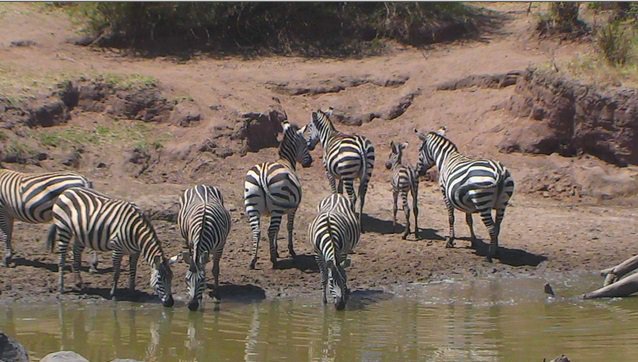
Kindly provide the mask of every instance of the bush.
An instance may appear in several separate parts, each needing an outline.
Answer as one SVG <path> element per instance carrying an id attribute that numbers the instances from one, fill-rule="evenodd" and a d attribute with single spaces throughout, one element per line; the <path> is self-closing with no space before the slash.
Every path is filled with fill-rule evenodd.
<path id="1" fill-rule="evenodd" d="M 361 41 L 371 41 L 380 37 L 389 37 L 411 45 L 433 42 L 432 28 L 440 23 L 451 22 L 465 24 L 457 31 L 464 32 L 472 30 L 470 8 L 458 3 L 381 3 L 345 2 L 323 3 L 316 2 L 300 3 L 268 2 L 233 3 L 227 2 L 174 2 L 170 3 L 130 2 L 123 3 L 97 2 L 76 4 L 70 11 L 73 16 L 84 20 L 88 31 L 94 34 L 108 34 L 111 39 L 127 46 L 137 46 L 157 42 L 161 39 L 177 39 L 183 45 L 185 39 L 192 44 L 204 44 L 225 47 L 258 47 L 287 52 L 296 49 L 338 48 L 342 50 L 358 46 Z"/>
<path id="2" fill-rule="evenodd" d="M 622 26 L 620 22 L 614 21 L 600 28 L 596 36 L 596 46 L 606 61 L 613 65 L 624 65 L 629 59 L 632 46 L 632 39 L 626 27 Z"/>
<path id="3" fill-rule="evenodd" d="M 549 13 L 541 17 L 537 25 L 537 29 L 541 35 L 566 34 L 576 36 L 587 33 L 587 27 L 585 23 L 579 19 L 579 2 L 551 2 L 549 9 Z"/>

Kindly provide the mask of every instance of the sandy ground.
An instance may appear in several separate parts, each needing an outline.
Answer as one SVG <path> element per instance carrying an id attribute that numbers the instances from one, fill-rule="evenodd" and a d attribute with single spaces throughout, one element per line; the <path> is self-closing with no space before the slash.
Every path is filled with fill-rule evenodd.
<path id="1" fill-rule="evenodd" d="M 491 5 L 502 14 L 504 25 L 479 40 L 432 46 L 428 49 L 398 48 L 386 55 L 360 59 L 311 59 L 276 57 L 252 59 L 196 57 L 186 60 L 163 58 L 146 59 L 123 55 L 113 50 L 94 50 L 65 43 L 74 28 L 62 14 L 38 12 L 23 4 L 10 4 L 0 14 L 4 29 L 0 36 L 0 65 L 17 74 L 76 72 L 137 73 L 155 77 L 173 96 L 188 95 L 200 106 L 204 119 L 198 127 L 182 128 L 158 124 L 158 131 L 170 132 L 175 136 L 167 151 L 197 142 L 216 125 L 224 125 L 237 111 L 262 110 L 277 96 L 293 122 L 306 123 L 311 110 L 331 104 L 367 109 L 416 88 L 422 92 L 402 116 L 390 121 L 376 120 L 358 127 L 337 126 L 342 130 L 367 135 L 376 146 L 377 160 L 366 202 L 364 224 L 368 232 L 362 236 L 348 271 L 349 286 L 354 290 L 386 287 L 445 278 L 469 279 L 489 275 L 543 275 L 547 272 L 576 271 L 595 271 L 621 261 L 638 251 L 635 245 L 638 228 L 635 194 L 601 202 L 594 192 L 589 198 L 543 197 L 541 193 L 516 192 L 507 211 L 500 238 L 501 256 L 492 263 L 485 262 L 486 244 L 476 250 L 469 249 L 468 232 L 463 215 L 457 212 L 457 248 L 444 249 L 448 218 L 436 183 L 422 181 L 419 194 L 421 240 L 399 238 L 402 227 L 392 234 L 390 174 L 383 166 L 389 151 L 389 140 L 409 141 L 408 156 L 415 162 L 418 142 L 412 131 L 415 126 L 426 131 L 446 124 L 450 136 L 465 154 L 498 158 L 512 170 L 515 180 L 561 169 L 577 170 L 581 175 L 594 168 L 604 170 L 605 175 L 635 175 L 635 168 L 619 169 L 590 158 L 569 159 L 556 156 L 534 156 L 500 153 L 495 149 L 512 117 L 494 108 L 513 93 L 512 87 L 499 90 L 472 89 L 438 92 L 433 89 L 437 83 L 479 73 L 499 73 L 547 62 L 553 57 L 560 61 L 589 50 L 586 44 L 540 42 L 528 34 L 536 17 L 525 15 L 527 4 Z M 196 160 L 167 160 L 164 169 L 182 183 L 152 183 L 115 171 L 104 173 L 87 164 L 79 170 L 93 179 L 99 190 L 143 204 L 159 199 L 177 200 L 181 191 L 198 181 L 215 185 L 223 191 L 234 222 L 221 263 L 221 299 L 293 296 L 302 293 L 319 293 L 319 277 L 306 236 L 306 226 L 313 216 L 316 204 L 330 191 L 321 166 L 320 150 L 313 151 L 314 167 L 300 170 L 305 195 L 297 216 L 295 232 L 296 259 L 287 258 L 285 230 L 280 231 L 280 266 L 275 271 L 269 267 L 267 242 L 262 242 L 257 270 L 248 270 L 252 249 L 250 229 L 243 211 L 243 176 L 253 164 L 276 158 L 276 149 L 266 149 L 243 156 L 236 155 L 207 164 L 207 172 L 190 172 L 202 164 Z M 14 231 L 15 267 L 0 270 L 0 301 L 53 299 L 57 297 L 57 257 L 43 252 L 47 226 L 17 223 Z M 406 74 L 410 79 L 399 88 L 364 85 L 329 94 L 293 96 L 280 94 L 267 87 L 267 82 L 319 80 L 354 74 Z M 83 272 L 86 289 L 65 294 L 63 299 L 105 298 L 111 285 L 110 255 L 102 254 L 99 275 Z M 168 256 L 179 252 L 182 243 L 175 224 L 156 220 L 154 224 Z M 137 282 L 139 293 L 122 295 L 122 299 L 151 300 L 148 266 L 140 264 Z M 89 160 L 120 158 L 121 148 L 114 144 L 111 149 L 87 150 Z M 185 298 L 185 265 L 175 266 L 174 290 L 179 300 Z M 9 47 L 10 40 L 33 39 L 38 45 L 25 48 Z M 480 238 L 489 239 L 480 219 L 475 216 L 475 229 Z M 78 115 L 66 127 L 81 127 L 80 122 L 93 115 Z M 44 168 L 61 168 L 44 161 Z M 125 287 L 126 271 L 119 282 Z M 404 217 L 400 210 L 397 218 L 401 224 Z M 613 183 L 600 186 L 613 189 Z"/>

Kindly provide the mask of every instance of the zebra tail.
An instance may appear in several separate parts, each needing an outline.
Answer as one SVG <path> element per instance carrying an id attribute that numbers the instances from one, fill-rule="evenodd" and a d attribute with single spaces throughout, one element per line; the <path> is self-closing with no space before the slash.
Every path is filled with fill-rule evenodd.
<path id="1" fill-rule="evenodd" d="M 57 227 L 54 223 L 49 229 L 46 242 L 46 249 L 49 253 L 53 253 L 54 251 L 54 242 L 56 238 L 57 234 Z"/>
<path id="2" fill-rule="evenodd" d="M 362 169 L 361 182 L 363 185 L 364 180 L 367 180 L 367 169 L 368 165 L 367 164 L 366 149 L 360 149 L 360 153 L 362 161 Z M 365 141 L 364 144 L 365 146 Z"/>

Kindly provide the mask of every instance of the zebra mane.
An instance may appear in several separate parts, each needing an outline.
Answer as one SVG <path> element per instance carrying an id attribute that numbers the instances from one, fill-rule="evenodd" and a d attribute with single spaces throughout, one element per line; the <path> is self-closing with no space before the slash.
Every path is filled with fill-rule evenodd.
<path id="1" fill-rule="evenodd" d="M 445 137 L 445 136 L 433 131 L 429 132 L 428 131 L 427 138 L 441 144 L 445 144 L 449 146 L 451 150 L 458 152 L 458 148 L 457 147 L 452 141 Z"/>

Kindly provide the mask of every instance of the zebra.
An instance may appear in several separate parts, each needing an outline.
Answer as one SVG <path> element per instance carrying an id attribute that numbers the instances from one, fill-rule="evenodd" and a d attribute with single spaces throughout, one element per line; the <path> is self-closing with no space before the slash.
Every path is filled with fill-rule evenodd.
<path id="1" fill-rule="evenodd" d="M 300 128 L 282 120 L 283 136 L 278 152 L 280 158 L 276 161 L 263 163 L 253 166 L 246 174 L 244 195 L 246 215 L 248 216 L 252 231 L 254 244 L 254 256 L 250 264 L 250 269 L 255 269 L 260 238 L 261 237 L 260 222 L 261 215 L 266 215 L 270 214 L 271 218 L 268 234 L 270 245 L 270 258 L 273 268 L 276 268 L 278 255 L 277 250 L 277 237 L 283 214 L 287 214 L 288 240 L 288 249 L 292 257 L 296 256 L 293 247 L 293 234 L 295 213 L 301 201 L 302 195 L 301 185 L 296 172 L 296 162 L 300 162 L 303 168 L 311 166 L 312 160 L 303 133 L 306 127 Z"/>
<path id="2" fill-rule="evenodd" d="M 362 225 L 361 220 L 369 180 L 371 179 L 375 161 L 374 146 L 367 138 L 357 135 L 347 135 L 336 130 L 330 119 L 334 109 L 330 106 L 327 111 L 318 110 L 311 113 L 311 120 L 307 126 L 309 133 L 308 140 L 308 147 L 312 152 L 319 141 L 322 145 L 323 151 L 323 162 L 332 193 L 343 193 L 344 184 L 354 212 L 357 198 L 354 188 L 354 181 L 359 178 L 359 225 Z M 335 182 L 339 179 L 338 188 Z"/>
<path id="3" fill-rule="evenodd" d="M 53 251 L 53 242 L 57 239 L 58 251 L 60 255 L 59 264 L 59 292 L 64 293 L 64 271 L 67 251 L 70 241 L 74 236 L 72 269 L 75 277 L 75 286 L 83 287 L 79 269 L 81 261 L 81 254 L 85 247 L 101 251 L 112 250 L 113 270 L 113 285 L 110 291 L 110 297 L 114 299 L 120 273 L 120 267 L 123 254 L 129 255 L 129 289 L 134 292 L 137 263 L 140 253 L 152 268 L 150 285 L 154 288 L 164 306 L 170 307 L 174 304 L 171 291 L 172 275 L 170 265 L 178 260 L 175 258 L 167 259 L 164 255 L 160 242 L 152 225 L 135 204 L 123 200 L 115 199 L 87 188 L 76 187 L 66 190 L 59 197 L 52 208 L 54 227 L 48 238 L 48 247 Z"/>
<path id="4" fill-rule="evenodd" d="M 352 210 L 350 202 L 346 197 L 340 194 L 332 194 L 321 201 L 317 209 L 318 214 L 308 226 L 308 236 L 316 254 L 315 258 L 320 269 L 323 294 L 323 304 L 327 303 L 327 292 L 328 286 L 337 311 L 344 309 L 348 296 L 345 268 L 348 264 L 347 254 L 351 252 L 358 243 L 360 236 L 360 226 L 356 214 Z"/>
<path id="5" fill-rule="evenodd" d="M 414 232 L 416 238 L 419 239 L 418 218 L 418 179 L 415 169 L 410 165 L 404 164 L 402 159 L 403 151 L 408 145 L 408 143 L 395 143 L 391 141 L 390 146 L 391 152 L 385 164 L 386 169 L 392 169 L 392 177 L 391 182 L 393 197 L 393 231 L 395 230 L 397 209 L 398 196 L 401 195 L 406 221 L 406 226 L 402 238 L 406 239 L 410 232 L 410 210 L 408 204 L 408 193 L 412 194 L 412 209 L 414 216 L 415 229 Z"/>
<path id="6" fill-rule="evenodd" d="M 71 187 L 85 187 L 92 188 L 92 183 L 84 176 L 74 173 L 64 171 L 32 174 L 19 172 L 6 169 L 0 169 L 0 240 L 4 241 L 5 249 L 4 255 L 0 265 L 7 267 L 11 262 L 13 255 L 12 243 L 13 222 L 17 220 L 28 223 L 49 223 L 52 219 L 52 206 L 60 194 Z M 94 269 L 98 263 L 94 253 L 91 265 Z"/>
<path id="7" fill-rule="evenodd" d="M 177 221 L 181 234 L 185 241 L 185 246 L 188 251 L 184 253 L 189 269 L 186 275 L 186 279 L 190 301 L 187 306 L 191 310 L 197 310 L 202 299 L 202 295 L 206 286 L 205 267 L 211 253 L 213 258 L 214 294 L 215 301 L 219 299 L 218 293 L 219 277 L 219 264 L 231 225 L 230 213 L 225 208 L 221 192 L 215 187 L 203 185 L 197 185 L 186 190 L 180 198 L 180 207 L 177 217 Z"/>
<path id="8" fill-rule="evenodd" d="M 514 191 L 514 181 L 508 169 L 497 161 L 486 159 L 475 159 L 467 157 L 461 154 L 453 143 L 445 137 L 445 126 L 436 131 L 424 134 L 415 129 L 415 131 L 422 142 L 416 167 L 418 175 L 424 175 L 429 168 L 436 164 L 439 171 L 439 182 L 448 213 L 450 233 L 447 239 L 446 247 L 453 247 L 455 238 L 454 229 L 454 208 L 464 212 L 471 235 L 471 247 L 476 248 L 476 236 L 473 229 L 472 213 L 479 213 L 483 222 L 489 231 L 491 241 L 486 259 L 490 262 L 498 252 L 498 238 L 506 207 Z M 491 209 L 496 209 L 495 221 L 492 217 Z"/>

